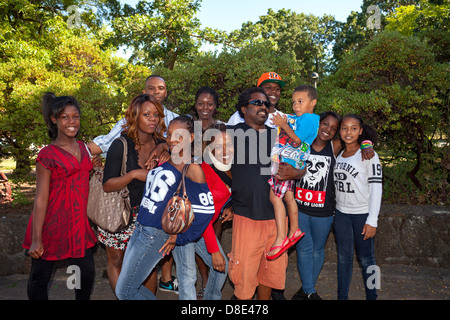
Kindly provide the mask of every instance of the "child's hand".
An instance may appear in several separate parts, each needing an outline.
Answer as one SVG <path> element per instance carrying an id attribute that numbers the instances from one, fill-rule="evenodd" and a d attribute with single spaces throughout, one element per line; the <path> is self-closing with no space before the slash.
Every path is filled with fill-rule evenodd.
<path id="1" fill-rule="evenodd" d="M 279 113 L 275 113 L 272 118 L 272 124 L 277 125 L 275 126 L 281 127 L 286 124 L 287 124 L 287 116 L 285 115 L 280 115 Z"/>

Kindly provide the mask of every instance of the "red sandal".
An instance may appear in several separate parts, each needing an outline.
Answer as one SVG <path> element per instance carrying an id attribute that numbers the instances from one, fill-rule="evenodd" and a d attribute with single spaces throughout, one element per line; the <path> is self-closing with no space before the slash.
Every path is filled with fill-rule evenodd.
<path id="1" fill-rule="evenodd" d="M 289 240 L 292 244 L 293 245 L 301 239 L 305 234 L 305 232 L 303 232 L 299 229 L 297 229 L 294 233 L 292 237 L 290 238 L 289 239 Z M 301 234 L 296 237 L 295 236 L 299 231 L 300 233 Z"/>
<path id="2" fill-rule="evenodd" d="M 273 255 L 269 255 L 269 254 L 266 255 L 266 259 L 270 261 L 277 259 L 279 257 L 287 250 L 293 245 L 291 241 L 286 237 L 281 246 L 272 247 L 269 251 L 269 252 L 277 249 L 280 249 L 280 251 Z"/>

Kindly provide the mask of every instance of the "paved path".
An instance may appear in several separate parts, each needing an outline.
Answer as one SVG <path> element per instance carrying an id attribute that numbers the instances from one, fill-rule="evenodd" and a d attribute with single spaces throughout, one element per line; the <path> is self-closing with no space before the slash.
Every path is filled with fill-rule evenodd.
<path id="1" fill-rule="evenodd" d="M 378 292 L 379 300 L 450 300 L 450 269 L 397 265 L 380 265 L 381 275 L 381 288 Z M 19 274 L 0 277 L 0 300 L 27 300 L 26 289 L 29 274 Z M 336 263 L 326 263 L 319 277 L 316 289 L 321 297 L 325 300 L 336 300 Z M 69 276 L 64 268 L 64 267 L 56 269 L 49 291 L 49 299 L 54 300 L 74 300 L 74 292 L 68 289 L 66 283 Z M 104 266 L 97 266 L 97 275 L 91 300 L 115 300 L 114 295 L 105 276 Z M 295 264 L 295 251 L 290 256 L 290 261 L 287 273 L 287 281 L 285 293 L 286 298 L 290 299 L 301 285 Z M 353 300 L 365 300 L 361 270 L 357 266 L 354 270 L 349 296 Z M 178 300 L 177 294 L 163 292 L 158 290 L 157 298 L 161 300 Z M 223 292 L 223 300 L 229 299 L 233 293 L 231 283 L 227 280 Z"/>

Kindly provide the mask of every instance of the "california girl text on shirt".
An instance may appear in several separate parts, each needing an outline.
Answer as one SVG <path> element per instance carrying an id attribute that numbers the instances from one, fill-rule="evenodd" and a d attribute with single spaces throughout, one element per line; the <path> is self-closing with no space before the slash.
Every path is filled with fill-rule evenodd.
<path id="1" fill-rule="evenodd" d="M 373 300 L 377 298 L 376 288 L 367 281 L 372 273 L 367 270 L 371 266 L 375 266 L 374 247 L 374 238 L 376 231 L 382 196 L 382 168 L 377 154 L 369 160 L 361 161 L 361 142 L 369 140 L 376 144 L 377 136 L 375 130 L 370 126 L 364 124 L 360 117 L 352 113 L 343 117 L 340 127 L 340 136 L 345 148 L 337 157 L 334 169 L 334 175 L 336 198 L 336 206 L 334 226 L 338 252 L 338 299 L 348 299 L 348 292 L 352 274 L 354 245 L 362 266 L 363 276 L 367 300 Z"/>

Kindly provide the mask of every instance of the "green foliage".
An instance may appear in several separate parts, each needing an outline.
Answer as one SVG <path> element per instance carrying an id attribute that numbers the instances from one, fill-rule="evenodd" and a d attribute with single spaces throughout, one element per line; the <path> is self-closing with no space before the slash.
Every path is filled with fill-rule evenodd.
<path id="1" fill-rule="evenodd" d="M 431 1 L 423 0 L 415 5 L 401 6 L 386 17 L 387 24 L 386 29 L 390 31 L 398 31 L 403 34 L 409 36 L 417 36 L 422 39 L 426 39 L 428 43 L 432 48 L 436 56 L 436 60 L 442 62 L 448 62 L 450 58 L 450 53 L 448 49 L 450 45 L 450 32 L 449 28 L 450 22 L 450 0 Z"/>
<path id="2" fill-rule="evenodd" d="M 303 66 L 302 75 L 305 78 L 313 72 L 325 73 L 329 71 L 329 63 L 331 58 L 326 48 L 332 43 L 336 32 L 336 28 L 338 24 L 332 16 L 326 15 L 322 17 L 318 17 L 311 14 L 296 13 L 286 9 L 282 9 L 277 12 L 269 9 L 266 15 L 260 16 L 260 20 L 254 23 L 250 22 L 245 23 L 241 29 L 233 31 L 229 36 L 229 42 L 236 47 L 242 48 L 249 44 L 266 43 L 274 50 L 279 53 L 292 53 L 298 64 Z"/>
<path id="3" fill-rule="evenodd" d="M 49 144 L 41 112 L 40 98 L 44 92 L 51 91 L 58 95 L 74 95 L 80 101 L 83 113 L 81 138 L 88 140 L 101 133 L 106 133 L 112 125 L 122 116 L 131 92 L 123 90 L 131 84 L 138 74 L 139 80 L 148 70 L 141 67 L 130 65 L 114 56 L 112 51 L 102 49 L 100 40 L 90 36 L 85 29 L 68 29 L 67 24 L 63 17 L 57 15 L 40 24 L 42 29 L 40 33 L 26 32 L 19 34 L 10 32 L 16 25 L 9 23 L 10 29 L 6 28 L 0 31 L 0 37 L 4 39 L 0 44 L 0 126 L 1 156 L 11 156 L 17 161 L 15 175 L 25 175 L 29 172 L 32 159 L 38 150 L 38 146 Z"/>
<path id="4" fill-rule="evenodd" d="M 434 139 L 436 134 L 448 134 L 448 122 L 449 118 L 447 94 L 449 79 L 449 72 L 448 65 L 436 62 L 434 54 L 429 46 L 418 38 L 404 36 L 397 32 L 381 32 L 369 44 L 360 50 L 346 56 L 335 74 L 331 76 L 321 90 L 323 96 L 322 103 L 322 108 L 335 110 L 341 114 L 352 113 L 360 114 L 364 119 L 376 127 L 382 139 L 383 143 L 392 154 L 391 160 L 401 158 L 405 159 L 407 154 L 414 154 L 413 168 L 406 174 L 418 189 L 427 189 L 429 181 L 425 179 L 420 180 L 416 175 L 422 168 L 424 154 L 429 154 L 435 148 Z"/>
<path id="5" fill-rule="evenodd" d="M 144 81 L 149 74 L 160 74 L 165 78 L 169 93 L 166 106 L 179 114 L 193 113 L 194 95 L 200 86 L 209 85 L 218 91 L 220 99 L 217 118 L 225 122 L 234 111 L 237 98 L 244 89 L 254 86 L 262 72 L 275 71 L 287 82 L 279 106 L 282 111 L 291 112 L 291 92 L 298 84 L 311 83 L 310 73 L 320 73 L 319 100 L 315 112 L 334 110 L 341 114 L 351 112 L 359 114 L 378 129 L 382 142 L 377 148 L 384 162 L 386 197 L 416 203 L 447 203 L 449 159 L 449 104 L 449 0 L 362 0 L 361 12 L 352 12 L 344 23 L 326 15 L 321 17 L 282 9 L 277 12 L 270 9 L 255 22 L 244 23 L 241 28 L 230 33 L 201 26 L 196 14 L 200 10 L 201 0 L 171 0 L 139 1 L 134 7 L 114 0 L 0 0 L 0 158 L 13 157 L 17 164 L 14 174 L 26 177 L 38 147 L 49 143 L 42 117 L 40 98 L 45 91 L 52 91 L 58 95 L 75 95 L 82 108 L 82 129 L 79 137 L 86 141 L 106 132 L 121 118 L 132 97 L 142 92 Z M 370 30 L 366 21 L 374 14 L 367 9 L 374 4 L 380 9 L 381 29 Z M 210 42 L 224 49 L 218 52 L 200 52 L 200 45 Z M 115 52 L 125 47 L 133 52 L 129 61 L 116 57 Z M 68 22 L 79 13 L 81 27 L 69 28 Z M 75 13 L 68 9 L 73 5 L 78 9 Z"/>
<path id="6" fill-rule="evenodd" d="M 235 107 L 239 94 L 247 88 L 255 86 L 261 74 L 270 70 L 275 70 L 288 84 L 282 92 L 281 109 L 291 112 L 290 101 L 293 89 L 302 79 L 298 76 L 303 73 L 302 65 L 296 63 L 295 57 L 290 53 L 281 54 L 275 50 L 271 50 L 265 43 L 246 46 L 240 50 L 223 51 L 219 54 L 207 53 L 200 56 L 192 62 L 178 65 L 172 70 L 165 68 L 156 68 L 155 73 L 164 77 L 168 86 L 169 95 L 166 106 L 179 114 L 193 113 L 192 108 L 196 91 L 202 86 L 208 85 L 212 87 L 219 93 L 220 103 L 218 110 L 218 119 L 225 121 L 235 112 Z"/>
<path id="7" fill-rule="evenodd" d="M 190 35 L 196 33 L 199 28 L 200 23 L 198 19 L 194 17 L 198 10 L 200 5 L 200 1 L 184 0 L 157 0 L 149 2 L 145 1 L 140 1 L 134 11 L 131 15 L 116 17 L 112 22 L 112 26 L 114 33 L 111 35 L 110 42 L 117 46 L 124 45 L 134 49 L 131 57 L 131 61 L 144 64 L 153 67 L 162 64 L 167 68 L 172 69 L 177 61 L 182 62 L 190 60 L 200 47 L 200 42 Z"/>
<path id="8" fill-rule="evenodd" d="M 352 11 L 345 22 L 338 24 L 333 48 L 333 55 L 334 67 L 336 68 L 342 60 L 344 56 L 367 45 L 373 38 L 377 34 L 384 29 L 387 23 L 386 20 L 386 15 L 391 14 L 397 7 L 408 5 L 412 5 L 416 3 L 416 0 L 363 0 L 361 7 L 361 12 Z M 369 29 L 367 26 L 368 19 L 376 13 L 369 11 L 369 6 L 375 6 L 380 9 L 380 30 L 374 29 Z"/>

